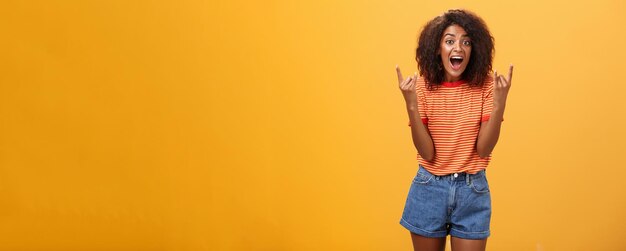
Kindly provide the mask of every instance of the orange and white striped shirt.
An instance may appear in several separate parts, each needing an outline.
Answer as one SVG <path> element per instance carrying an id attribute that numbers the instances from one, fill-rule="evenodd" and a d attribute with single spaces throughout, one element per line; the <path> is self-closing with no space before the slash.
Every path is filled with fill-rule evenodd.
<path id="1" fill-rule="evenodd" d="M 477 151 L 476 144 L 481 122 L 489 120 L 493 107 L 493 78 L 489 76 L 482 87 L 471 87 L 463 80 L 455 82 L 445 82 L 437 89 L 432 91 L 427 88 L 425 80 L 421 78 L 417 78 L 416 87 L 419 113 L 422 121 L 428 128 L 435 147 L 435 153 L 433 161 L 426 161 L 418 155 L 419 163 L 430 172 L 436 175 L 443 175 L 460 172 L 475 173 L 486 168 L 491 158 L 491 154 L 485 158 L 480 158 Z"/>

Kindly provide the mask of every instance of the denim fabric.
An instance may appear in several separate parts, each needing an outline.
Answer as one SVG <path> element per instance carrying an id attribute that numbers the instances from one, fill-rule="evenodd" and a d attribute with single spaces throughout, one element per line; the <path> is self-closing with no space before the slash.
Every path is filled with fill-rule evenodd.
<path id="1" fill-rule="evenodd" d="M 412 182 L 405 205 L 400 224 L 413 233 L 427 237 L 444 237 L 449 234 L 455 237 L 467 239 L 485 239 L 490 235 L 491 199 L 488 183 L 484 169 L 475 174 L 461 173 L 438 176 L 432 174 L 420 165 L 418 171 Z"/>

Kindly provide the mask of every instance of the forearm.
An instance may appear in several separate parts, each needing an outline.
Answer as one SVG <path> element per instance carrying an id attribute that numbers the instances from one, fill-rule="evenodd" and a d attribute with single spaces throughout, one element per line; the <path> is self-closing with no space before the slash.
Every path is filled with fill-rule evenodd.
<path id="1" fill-rule="evenodd" d="M 428 130 L 426 126 L 422 123 L 420 115 L 416 104 L 412 104 L 408 103 L 407 106 L 407 110 L 409 117 L 411 128 L 412 139 L 415 147 L 422 158 L 429 161 L 433 159 L 435 154 L 434 145 L 432 139 Z"/>
<path id="2" fill-rule="evenodd" d="M 503 119 L 504 110 L 504 106 L 500 107 L 494 107 L 491 114 L 489 119 L 484 126 L 481 126 L 477 141 L 477 152 L 481 158 L 485 158 L 489 156 L 495 147 L 499 138 L 501 126 Z"/>

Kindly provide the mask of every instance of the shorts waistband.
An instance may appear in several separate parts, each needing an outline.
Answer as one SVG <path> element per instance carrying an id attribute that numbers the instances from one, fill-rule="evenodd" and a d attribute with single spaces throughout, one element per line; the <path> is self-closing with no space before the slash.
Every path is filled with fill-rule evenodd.
<path id="1" fill-rule="evenodd" d="M 460 172 L 443 175 L 436 175 L 431 173 L 426 170 L 423 166 L 419 165 L 419 167 L 437 179 L 441 179 L 458 180 L 460 181 L 469 179 L 485 175 L 485 169 L 482 170 L 474 174 L 472 174 L 465 172 Z"/>

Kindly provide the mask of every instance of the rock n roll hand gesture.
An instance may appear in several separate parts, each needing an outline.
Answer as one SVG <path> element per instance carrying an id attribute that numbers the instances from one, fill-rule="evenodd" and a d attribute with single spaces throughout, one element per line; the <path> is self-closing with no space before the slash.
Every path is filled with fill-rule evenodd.
<path id="1" fill-rule="evenodd" d="M 494 73 L 494 88 L 493 92 L 494 102 L 494 107 L 502 109 L 505 107 L 507 97 L 511 84 L 512 77 L 513 71 L 513 66 L 511 63 L 509 70 L 508 77 L 504 77 L 503 75 L 498 75 L 497 70 Z"/>
<path id="2" fill-rule="evenodd" d="M 396 69 L 399 86 L 400 89 L 404 97 L 405 101 L 408 105 L 414 105 L 413 109 L 414 108 L 417 109 L 417 102 L 416 85 L 417 73 L 414 73 L 414 75 L 410 76 L 405 79 L 403 77 L 401 71 L 397 65 L 396 64 Z"/>
<path id="3" fill-rule="evenodd" d="M 419 114 L 416 88 L 417 72 L 410 76 L 404 79 L 398 66 L 396 64 L 396 70 L 399 87 L 402 93 L 406 103 L 406 106 L 409 117 L 409 125 L 415 125 L 411 127 L 411 132 L 414 145 L 421 157 L 430 162 L 434 157 L 434 145 L 428 129 L 421 121 L 421 118 Z"/>

